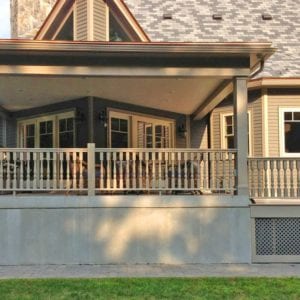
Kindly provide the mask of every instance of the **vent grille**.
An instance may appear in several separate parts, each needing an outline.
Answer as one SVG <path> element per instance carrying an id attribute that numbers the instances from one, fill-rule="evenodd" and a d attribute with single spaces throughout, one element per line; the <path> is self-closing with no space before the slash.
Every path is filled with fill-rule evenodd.
<path id="1" fill-rule="evenodd" d="M 256 254 L 257 255 L 300 255 L 300 218 L 256 218 L 255 221 Z"/>

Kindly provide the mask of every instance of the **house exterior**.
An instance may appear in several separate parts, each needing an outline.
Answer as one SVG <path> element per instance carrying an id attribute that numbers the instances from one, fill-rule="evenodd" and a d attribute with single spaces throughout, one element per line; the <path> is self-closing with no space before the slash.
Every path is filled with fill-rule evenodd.
<path id="1" fill-rule="evenodd" d="M 299 22 L 292 1 L 270 8 L 250 1 L 247 7 L 232 2 L 225 6 L 201 1 L 157 1 L 64 1 L 57 1 L 32 40 L 0 40 L 1 143 L 4 147 L 0 154 L 1 224 L 3 240 L 0 244 L 3 254 L 1 264 L 156 263 L 203 263 L 298 262 L 300 257 L 299 232 L 300 223 L 298 202 L 300 193 L 299 128 L 300 96 L 299 63 Z M 16 0 L 11 7 L 16 8 Z"/>

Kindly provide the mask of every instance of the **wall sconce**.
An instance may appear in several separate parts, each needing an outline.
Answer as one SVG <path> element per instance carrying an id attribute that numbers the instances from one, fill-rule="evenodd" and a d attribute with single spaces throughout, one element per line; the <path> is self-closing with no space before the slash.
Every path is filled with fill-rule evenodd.
<path id="1" fill-rule="evenodd" d="M 186 138 L 185 137 L 187 136 L 187 132 L 186 128 L 184 124 L 182 124 L 178 126 L 178 131 L 177 129 L 179 136 Z"/>
<path id="2" fill-rule="evenodd" d="M 80 123 L 84 121 L 85 119 L 85 117 L 83 113 L 79 111 L 76 112 L 75 120 L 76 118 L 76 122 Z"/>
<path id="3" fill-rule="evenodd" d="M 104 110 L 99 113 L 99 117 L 98 117 L 100 122 L 102 123 L 104 127 L 107 127 L 108 123 L 108 119 L 106 115 L 106 113 Z"/>

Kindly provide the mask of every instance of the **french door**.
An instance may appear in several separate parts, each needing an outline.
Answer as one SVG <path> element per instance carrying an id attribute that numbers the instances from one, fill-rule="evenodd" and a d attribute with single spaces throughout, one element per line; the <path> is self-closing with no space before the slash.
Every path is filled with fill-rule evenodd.
<path id="1" fill-rule="evenodd" d="M 173 147 L 174 141 L 173 135 L 174 123 L 172 120 L 166 120 L 148 116 L 119 112 L 110 111 L 109 118 L 109 145 L 113 148 L 126 148 L 130 147 L 137 148 L 168 148 Z"/>
<path id="2" fill-rule="evenodd" d="M 55 115 L 42 117 L 34 119 L 25 120 L 19 122 L 19 146 L 22 148 L 52 148 L 56 147 L 63 148 L 70 148 L 74 147 L 75 137 L 74 130 L 75 126 L 74 121 L 74 113 L 72 112 L 70 113 L 66 113 Z"/>

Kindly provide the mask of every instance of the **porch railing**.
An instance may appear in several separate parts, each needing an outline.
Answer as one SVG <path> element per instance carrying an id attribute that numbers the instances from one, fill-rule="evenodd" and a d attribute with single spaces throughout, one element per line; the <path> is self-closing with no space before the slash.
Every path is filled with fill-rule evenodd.
<path id="1" fill-rule="evenodd" d="M 261 198 L 300 198 L 300 158 L 284 158 L 270 157 L 268 158 L 250 158 L 248 163 L 249 175 L 249 182 L 250 196 L 254 198 L 256 197 Z"/>
<path id="2" fill-rule="evenodd" d="M 103 192 L 168 192 L 217 193 L 233 194 L 236 190 L 235 183 L 234 161 L 236 150 L 210 150 L 188 149 L 117 149 L 95 148 L 94 144 L 89 144 L 87 149 L 21 149 L 13 148 L 0 150 L 0 191 L 5 192 L 40 191 L 86 191 L 90 195 Z"/>

